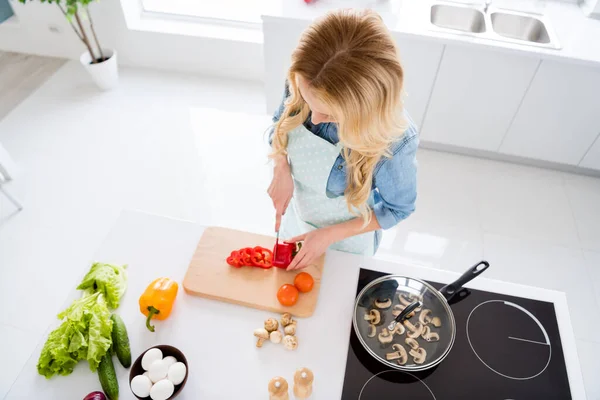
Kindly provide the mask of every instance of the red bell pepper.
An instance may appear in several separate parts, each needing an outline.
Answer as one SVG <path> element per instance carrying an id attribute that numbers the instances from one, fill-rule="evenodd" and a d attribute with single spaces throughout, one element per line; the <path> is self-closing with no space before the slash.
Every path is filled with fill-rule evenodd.
<path id="1" fill-rule="evenodd" d="M 273 266 L 284 269 L 289 266 L 296 252 L 296 243 L 283 242 L 277 244 L 273 251 L 275 255 L 273 262 Z"/>

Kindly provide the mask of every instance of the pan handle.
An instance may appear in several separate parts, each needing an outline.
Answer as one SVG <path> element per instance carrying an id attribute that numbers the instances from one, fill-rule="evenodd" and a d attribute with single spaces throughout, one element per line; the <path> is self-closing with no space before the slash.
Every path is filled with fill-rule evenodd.
<path id="1" fill-rule="evenodd" d="M 486 261 L 481 261 L 475 265 L 468 270 L 455 281 L 443 287 L 439 290 L 446 299 L 449 302 L 454 296 L 462 287 L 464 285 L 485 271 L 489 267 L 489 263 Z"/>

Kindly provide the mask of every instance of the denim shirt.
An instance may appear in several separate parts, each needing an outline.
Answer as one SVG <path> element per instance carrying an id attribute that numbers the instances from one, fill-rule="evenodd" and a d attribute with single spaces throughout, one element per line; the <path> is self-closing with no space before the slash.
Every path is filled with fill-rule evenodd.
<path id="1" fill-rule="evenodd" d="M 393 143 L 390 149 L 391 156 L 382 158 L 375 167 L 372 187 L 374 198 L 374 204 L 373 211 L 382 229 L 391 228 L 414 212 L 417 193 L 417 169 L 416 152 L 419 142 L 419 138 L 417 128 L 409 116 L 405 113 L 409 125 L 403 136 L 397 141 Z M 327 197 L 333 198 L 343 196 L 347 185 L 347 174 L 345 162 L 341 153 L 337 158 L 331 170 L 326 188 Z M 336 123 L 312 124 L 310 114 L 303 125 L 311 132 L 333 144 L 337 144 L 339 140 Z M 283 113 L 284 107 L 283 100 L 273 117 L 273 122 L 277 122 Z M 286 84 L 284 100 L 290 95 Z M 270 134 L 270 142 L 273 133 L 273 129 Z"/>

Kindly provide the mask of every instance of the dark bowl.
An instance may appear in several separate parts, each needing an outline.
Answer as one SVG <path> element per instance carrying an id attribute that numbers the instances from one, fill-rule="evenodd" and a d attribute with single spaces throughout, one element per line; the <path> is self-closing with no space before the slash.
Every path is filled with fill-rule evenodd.
<path id="1" fill-rule="evenodd" d="M 130 370 L 129 379 L 129 385 L 131 385 L 131 381 L 135 376 L 143 374 L 145 372 L 141 364 L 143 356 L 147 351 L 153 348 L 157 348 L 161 350 L 163 354 L 163 358 L 169 356 L 175 357 L 178 361 L 183 363 L 186 367 L 186 375 L 183 381 L 179 385 L 175 385 L 175 390 L 169 400 L 174 399 L 183 389 L 188 379 L 189 373 L 189 368 L 187 360 L 183 353 L 178 349 L 169 345 L 155 345 L 143 351 L 133 364 Z M 150 399 L 150 397 L 141 398 L 136 395 L 132 392 L 132 393 L 137 399 L 144 400 Z"/>

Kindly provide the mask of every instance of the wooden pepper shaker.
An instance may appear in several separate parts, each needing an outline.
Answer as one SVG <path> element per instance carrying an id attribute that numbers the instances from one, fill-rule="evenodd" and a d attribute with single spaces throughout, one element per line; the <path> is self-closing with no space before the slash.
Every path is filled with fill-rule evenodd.
<path id="1" fill-rule="evenodd" d="M 298 399 L 306 399 L 310 397 L 312 393 L 312 386 L 314 378 L 313 372 L 307 368 L 300 368 L 295 372 L 294 379 L 294 396 Z"/>
<path id="2" fill-rule="evenodd" d="M 288 383 L 284 378 L 280 377 L 275 377 L 270 380 L 268 387 L 269 393 L 269 400 L 289 400 L 288 389 Z"/>

